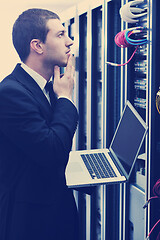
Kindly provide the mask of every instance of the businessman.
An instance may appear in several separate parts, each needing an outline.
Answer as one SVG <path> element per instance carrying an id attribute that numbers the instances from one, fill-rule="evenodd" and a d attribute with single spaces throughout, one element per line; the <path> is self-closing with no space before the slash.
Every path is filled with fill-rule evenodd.
<path id="1" fill-rule="evenodd" d="M 56 14 L 50 11 L 42 9 L 29 9 L 22 13 L 14 23 L 12 35 L 14 46 L 22 62 L 17 64 L 13 72 L 0 82 L 0 240 L 78 240 L 78 215 L 72 191 L 67 188 L 65 177 L 65 170 L 72 144 L 72 140 L 77 126 L 78 118 L 78 113 L 72 101 L 72 95 L 74 83 L 74 69 L 72 66 L 72 57 L 70 52 L 70 48 L 73 44 L 72 40 L 68 37 L 64 27 Z M 64 75 L 60 76 L 60 67 L 66 67 Z"/>

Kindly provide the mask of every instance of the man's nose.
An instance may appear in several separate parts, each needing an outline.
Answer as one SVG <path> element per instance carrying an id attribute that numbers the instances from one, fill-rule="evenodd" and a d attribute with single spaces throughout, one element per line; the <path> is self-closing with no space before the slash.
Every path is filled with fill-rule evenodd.
<path id="1" fill-rule="evenodd" d="M 68 47 L 72 46 L 74 43 L 72 39 L 68 36 L 67 35 L 66 46 Z"/>

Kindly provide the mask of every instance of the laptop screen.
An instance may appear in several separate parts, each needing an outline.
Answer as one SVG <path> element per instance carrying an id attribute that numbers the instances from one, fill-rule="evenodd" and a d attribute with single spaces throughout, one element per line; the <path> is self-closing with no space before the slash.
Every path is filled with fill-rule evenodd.
<path id="1" fill-rule="evenodd" d="M 114 153 L 117 157 L 128 175 L 129 175 L 130 171 L 132 168 L 134 161 L 135 161 L 139 151 L 146 132 L 147 128 L 146 124 L 133 107 L 130 103 L 131 102 L 127 102 L 123 114 L 116 131 L 113 140 L 112 140 L 110 148 Z"/>

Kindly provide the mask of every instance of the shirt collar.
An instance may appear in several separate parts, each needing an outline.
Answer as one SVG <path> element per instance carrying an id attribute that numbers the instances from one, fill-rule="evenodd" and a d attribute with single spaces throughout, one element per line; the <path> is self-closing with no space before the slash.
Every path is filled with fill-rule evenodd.
<path id="1" fill-rule="evenodd" d="M 29 67 L 25 64 L 22 62 L 21 65 L 22 68 L 33 78 L 42 90 L 43 91 L 45 86 L 47 82 L 43 77 Z"/>

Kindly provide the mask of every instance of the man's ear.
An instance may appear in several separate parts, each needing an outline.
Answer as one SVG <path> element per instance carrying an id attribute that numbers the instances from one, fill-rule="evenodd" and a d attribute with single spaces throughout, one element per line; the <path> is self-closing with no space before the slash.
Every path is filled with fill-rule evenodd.
<path id="1" fill-rule="evenodd" d="M 38 39 L 32 39 L 30 43 L 30 45 L 31 51 L 35 51 L 36 53 L 41 54 L 43 53 L 43 46 L 42 42 Z"/>

